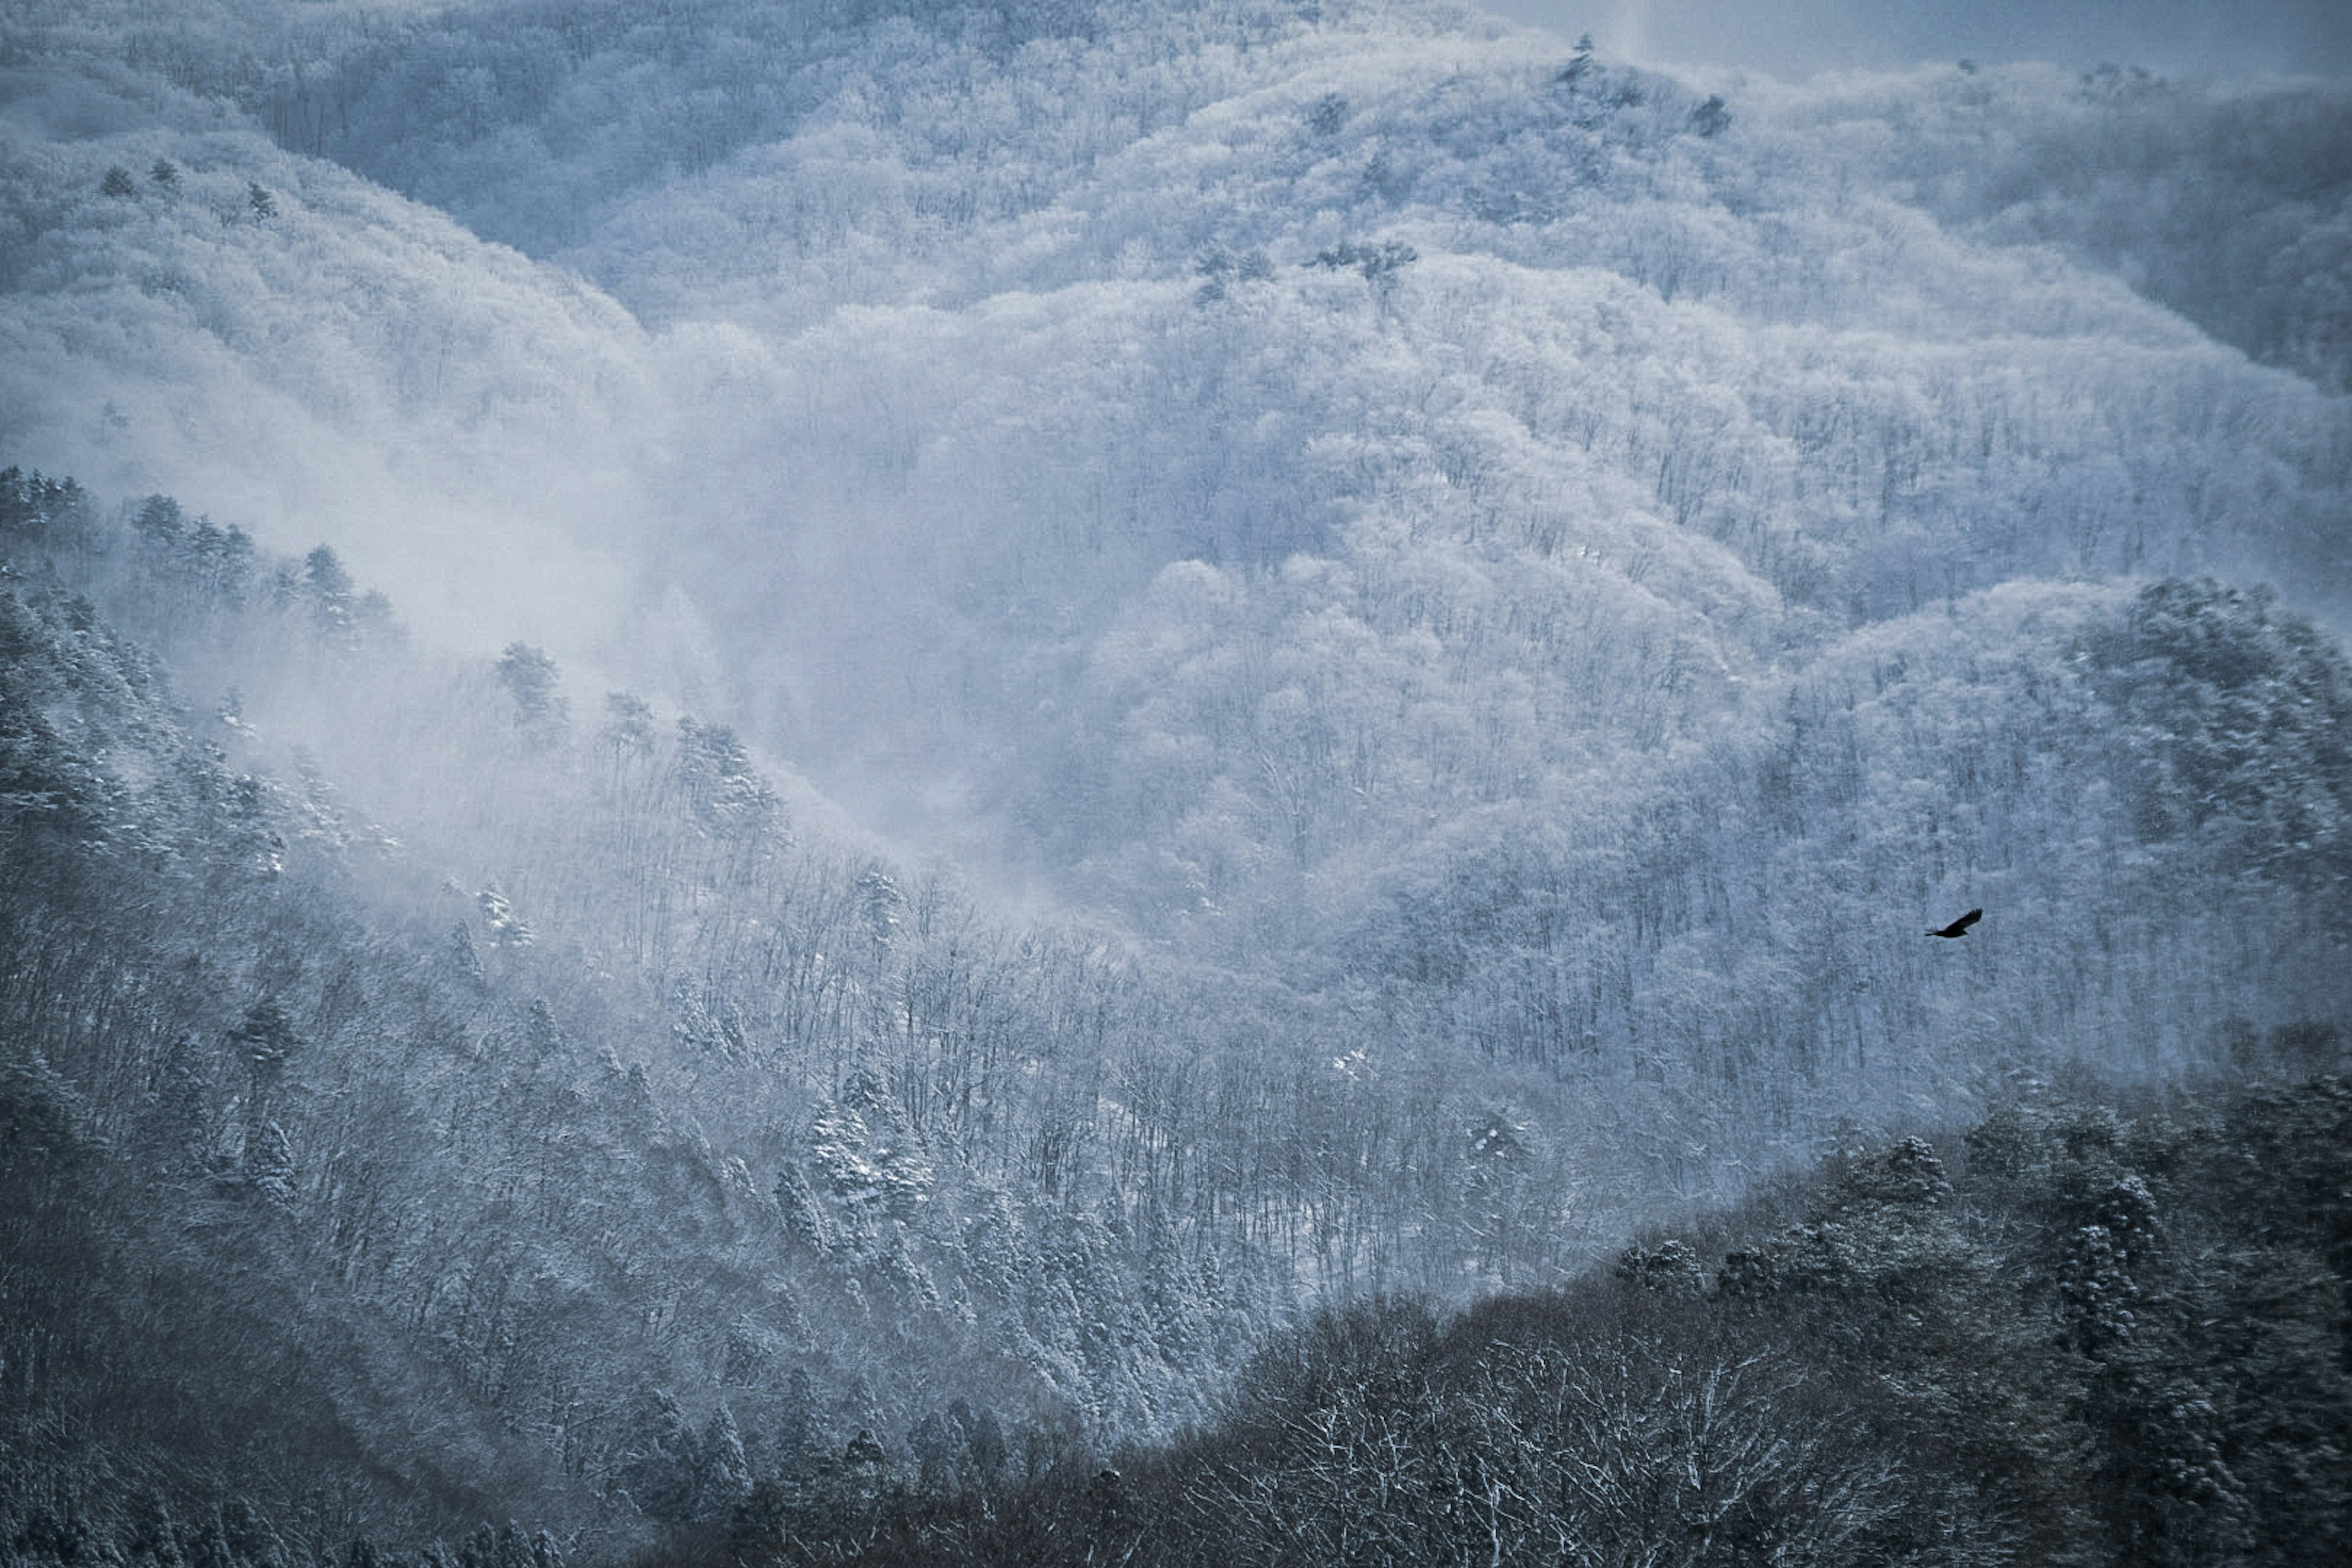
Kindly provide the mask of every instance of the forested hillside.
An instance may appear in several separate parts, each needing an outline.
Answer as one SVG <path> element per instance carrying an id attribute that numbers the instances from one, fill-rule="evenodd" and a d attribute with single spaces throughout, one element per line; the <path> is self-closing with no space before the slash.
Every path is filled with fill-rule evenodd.
<path id="1" fill-rule="evenodd" d="M 1455 1314 L 1407 1297 L 1325 1313 L 1252 1363 L 1215 1426 L 1171 1448 L 1009 1491 L 966 1481 L 876 1496 L 842 1486 L 815 1498 L 766 1488 L 679 1560 L 879 1563 L 1969 1563 L 2049 1562 L 2328 1563 L 2347 1552 L 2352 1389 L 2346 1369 L 2347 1089 L 2342 1078 L 2291 1076 L 2342 1051 L 2336 1037 L 2306 1031 L 2247 1044 L 2244 1067 L 2292 1075 L 2236 1094 L 2205 1091 L 2123 1112 L 2103 1097 L 2039 1088 L 1939 1149 L 1918 1138 L 1859 1151 L 1698 1235 L 1650 1237 L 1562 1291 L 1498 1297 Z"/>
<path id="2" fill-rule="evenodd" d="M 897 1430 L 971 1394 L 1008 1464 L 1106 1430 L 1158 1430 L 1186 1415 L 1291 1300 L 1271 1254 L 1287 1197 L 1266 1163 L 1280 1129 L 1231 1118 L 1235 1169 L 1175 1170 L 1148 1101 L 1153 1065 L 1183 1055 L 1206 1085 L 1221 1074 L 1214 1045 L 1150 1026 L 1242 1027 L 1092 941 L 1002 931 L 936 879 L 902 892 L 886 867 L 824 846 L 797 847 L 779 797 L 727 729 L 685 718 L 657 729 L 644 704 L 616 694 L 594 731 L 570 734 L 542 654 L 518 643 L 495 665 L 440 668 L 404 648 L 379 600 L 357 594 L 331 550 L 278 562 L 157 496 L 110 521 L 79 489 L 6 472 L 9 578 L 6 699 L 12 1252 L 37 1287 L 10 1317 L 18 1484 L 78 1489 L 78 1452 L 164 1490 L 263 1484 L 281 1530 L 430 1529 L 499 1507 L 620 1531 L 725 1509 L 748 1461 L 712 1479 L 688 1456 L 746 1421 L 763 1461 L 779 1432 L 849 1422 Z M 434 726 L 446 784 L 414 848 L 353 811 L 302 750 L 274 777 L 238 771 L 270 750 L 239 691 L 205 720 L 174 709 L 156 660 L 115 636 L 78 584 L 124 611 L 144 605 L 190 661 L 257 656 L 303 700 Z M 388 710 L 391 690 L 431 694 L 430 711 Z M 430 1464 L 407 1463 L 417 1426 L 432 1429 Z"/>
<path id="3" fill-rule="evenodd" d="M 2329 1383 L 2325 1175 L 2343 1146 L 2326 1071 L 2352 1005 L 2352 95 L 2341 84 L 2170 82 L 2125 68 L 1949 66 L 1798 84 L 1675 75 L 1423 0 L 1111 0 L 992 5 L 26 1 L 0 10 L 0 1551 L 54 1567 L 295 1568 L 298 1562 L 549 1568 L 644 1550 L 1024 1561 L 1133 1545 L 1139 1560 L 1450 1560 L 1460 1549 L 1706 1561 L 1712 1544 L 1643 1531 L 1684 1501 L 1549 1471 L 1575 1422 L 1612 1422 L 1653 1485 L 1690 1387 L 1796 1422 L 1739 1555 L 2141 1562 L 2189 1452 L 2115 1447 L 2175 1383 L 2226 1473 L 2181 1562 L 2314 1561 L 2336 1432 L 2264 1391 Z M 2143 1352 L 2087 1329 L 2095 1263 L 2169 1314 Z M 2164 1100 L 2170 1121 L 2110 1121 L 2046 1086 L 2082 1077 Z M 1377 1447 L 1404 1534 L 1335 1537 Z M 1332 1356 L 1415 1408 L 1410 1431 L 1312 1383 Z M 1944 1151 L 1916 1212 L 1853 1195 L 1929 1146 Z M 1591 1363 L 1589 1405 L 1527 1406 L 1525 1368 Z M 2291 1190 L 2243 1168 L 2272 1113 L 2298 1128 Z M 2161 1247 L 2099 1208 L 2109 1175 L 2157 1194 Z M 2026 1369 L 2013 1407 L 1955 1381 L 1979 1357 Z M 2228 1204 L 2272 1228 L 2230 1252 Z"/>

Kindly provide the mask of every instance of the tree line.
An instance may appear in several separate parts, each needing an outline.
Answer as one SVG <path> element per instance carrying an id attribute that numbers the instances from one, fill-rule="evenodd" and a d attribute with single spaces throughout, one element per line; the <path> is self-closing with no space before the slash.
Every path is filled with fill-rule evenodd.
<path id="1" fill-rule="evenodd" d="M 720 1531 L 683 1535 L 644 1561 L 657 1563 L 2327 1563 L 2352 1548 L 2352 1221 L 2343 1184 L 2352 1158 L 2352 1087 L 2311 1067 L 2342 1063 L 2342 1034 L 2315 1026 L 2243 1041 L 2249 1080 L 2120 1095 L 2090 1081 L 2031 1085 L 1962 1134 L 1858 1148 L 1690 1231 L 1654 1234 L 1566 1287 L 1449 1310 L 1419 1297 L 1377 1298 L 1332 1310 L 1266 1347 L 1199 1433 L 1003 1489 L 933 1477 L 877 1490 L 845 1486 L 797 1508 L 761 1491 Z"/>

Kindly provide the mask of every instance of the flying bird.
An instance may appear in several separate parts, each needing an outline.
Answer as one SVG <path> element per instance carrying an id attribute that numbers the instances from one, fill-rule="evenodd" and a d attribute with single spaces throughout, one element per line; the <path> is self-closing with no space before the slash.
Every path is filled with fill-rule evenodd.
<path id="1" fill-rule="evenodd" d="M 1984 912 L 1981 908 L 1971 910 L 1945 927 L 1925 933 L 1933 936 L 1950 939 L 1961 938 L 1967 934 L 1969 928 L 1980 920 Z"/>

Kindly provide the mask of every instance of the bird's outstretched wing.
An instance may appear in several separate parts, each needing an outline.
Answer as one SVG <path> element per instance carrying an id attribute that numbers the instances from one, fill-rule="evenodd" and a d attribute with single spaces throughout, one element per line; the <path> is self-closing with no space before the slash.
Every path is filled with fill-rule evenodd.
<path id="1" fill-rule="evenodd" d="M 1964 936 L 1969 929 L 1981 919 L 1984 911 L 1980 908 L 1970 910 L 1944 928 L 1929 931 L 1927 934 L 1947 938 L 1958 938 Z"/>

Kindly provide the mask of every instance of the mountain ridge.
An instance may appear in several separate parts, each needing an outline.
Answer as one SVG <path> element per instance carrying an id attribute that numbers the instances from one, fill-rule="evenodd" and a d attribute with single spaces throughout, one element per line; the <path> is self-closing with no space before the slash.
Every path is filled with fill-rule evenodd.
<path id="1" fill-rule="evenodd" d="M 223 1567 L 466 1534 L 467 1568 L 545 1568 L 719 1530 L 741 1503 L 1039 1481 L 1212 1417 L 1231 1382 L 1315 1305 L 1412 1289 L 1445 1303 L 1566 1286 L 1625 1240 L 1870 1136 L 1948 1130 L 2073 1069 L 2158 1084 L 2242 1071 L 2265 1041 L 2318 1040 L 2352 1002 L 2352 668 L 2324 628 L 2346 602 L 2352 433 L 2328 276 L 2344 205 L 2341 90 L 1955 68 L 1783 84 L 1676 79 L 1435 5 L 1090 5 L 956 10 L 503 5 L 149 10 L 54 0 L 1 19 L 0 453 L 0 826 L 8 1234 L 37 1263 L 0 1455 L 33 1505 L 0 1515 L 8 1551 L 75 1568 L 72 1498 L 164 1498 L 133 1555 Z M 1965 944 L 1918 933 L 1981 906 Z M 293 1389 L 275 1426 L 249 1388 Z"/>

